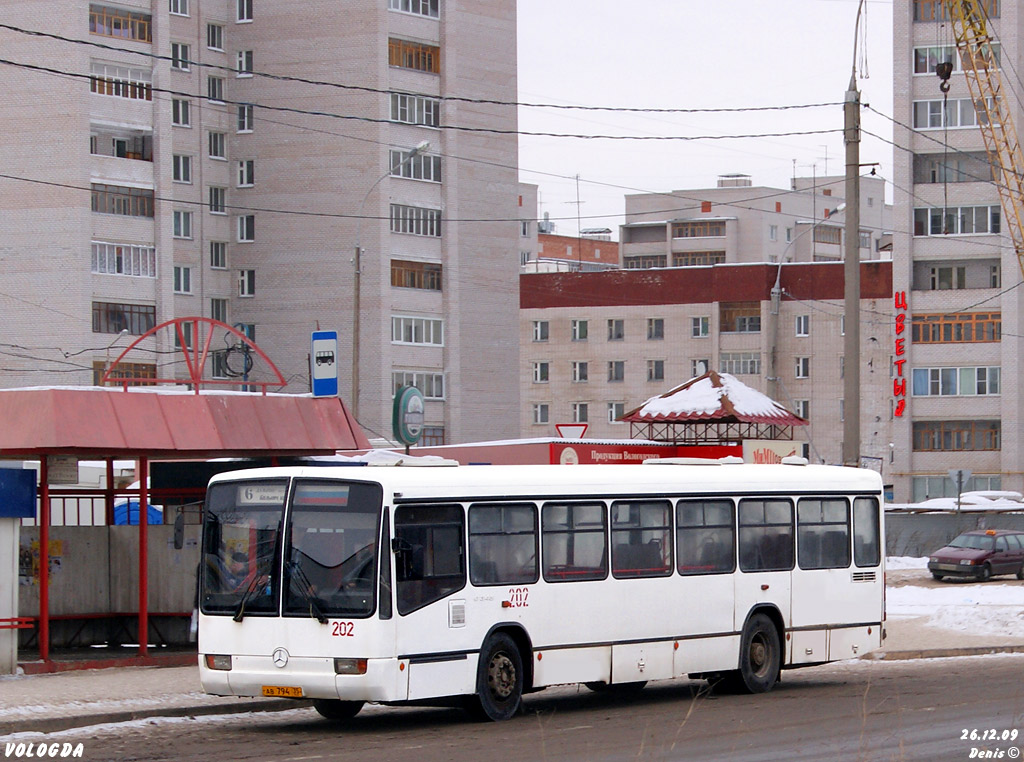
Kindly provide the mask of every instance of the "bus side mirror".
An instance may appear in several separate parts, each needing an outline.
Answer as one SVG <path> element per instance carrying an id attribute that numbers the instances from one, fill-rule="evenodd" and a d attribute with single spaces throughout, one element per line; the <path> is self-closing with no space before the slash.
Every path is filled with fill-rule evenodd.
<path id="1" fill-rule="evenodd" d="M 177 550 L 182 550 L 184 543 L 184 514 L 179 510 L 174 522 L 173 539 L 173 547 Z"/>

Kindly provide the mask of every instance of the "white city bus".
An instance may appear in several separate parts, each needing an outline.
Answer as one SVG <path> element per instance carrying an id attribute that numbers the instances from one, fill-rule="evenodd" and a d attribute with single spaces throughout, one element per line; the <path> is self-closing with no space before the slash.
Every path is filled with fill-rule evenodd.
<path id="1" fill-rule="evenodd" d="M 458 702 L 482 719 L 503 720 L 515 715 L 523 693 L 558 684 L 584 683 L 595 690 L 637 689 L 648 681 L 690 676 L 718 680 L 743 691 L 769 691 L 783 669 L 858 657 L 880 646 L 884 617 L 883 520 L 880 475 L 869 470 L 807 465 L 802 458 L 780 465 L 666 461 L 610 466 L 293 467 L 246 470 L 216 476 L 206 497 L 199 632 L 202 687 L 213 695 L 309 697 L 323 717 L 352 718 L 367 701 L 388 704 Z"/>

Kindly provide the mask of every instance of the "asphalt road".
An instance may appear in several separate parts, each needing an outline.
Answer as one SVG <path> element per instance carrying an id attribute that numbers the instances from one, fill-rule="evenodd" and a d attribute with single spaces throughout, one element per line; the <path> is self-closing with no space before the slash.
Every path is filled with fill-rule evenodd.
<path id="1" fill-rule="evenodd" d="M 767 760 L 821 762 L 893 760 L 940 762 L 990 758 L 1010 760 L 1024 745 L 1024 656 L 1010 655 L 895 662 L 856 661 L 789 672 L 770 694 L 714 696 L 702 682 L 675 681 L 653 684 L 633 699 L 617 699 L 573 687 L 553 689 L 527 697 L 523 714 L 506 723 L 471 723 L 462 712 L 453 709 L 368 707 L 348 724 L 331 724 L 309 708 L 268 714 L 172 720 L 152 720 L 69 731 L 48 736 L 48 742 L 82 743 L 84 760 L 190 760 L 304 762 L 316 760 L 396 760 L 473 762 L 659 760 L 758 762 Z M 1017 741 L 970 741 L 971 730 L 979 736 L 1017 732 Z"/>

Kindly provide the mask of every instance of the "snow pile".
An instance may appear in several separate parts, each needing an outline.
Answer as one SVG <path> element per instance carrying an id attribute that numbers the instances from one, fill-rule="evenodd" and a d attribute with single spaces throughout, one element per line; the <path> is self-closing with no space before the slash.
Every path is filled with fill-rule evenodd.
<path id="1" fill-rule="evenodd" d="M 887 589 L 886 610 L 889 618 L 911 618 L 928 616 L 928 626 L 972 634 L 996 634 L 1006 637 L 1024 637 L 1024 599 L 1019 584 L 953 584 L 943 588 L 928 588 L 909 585 Z"/>

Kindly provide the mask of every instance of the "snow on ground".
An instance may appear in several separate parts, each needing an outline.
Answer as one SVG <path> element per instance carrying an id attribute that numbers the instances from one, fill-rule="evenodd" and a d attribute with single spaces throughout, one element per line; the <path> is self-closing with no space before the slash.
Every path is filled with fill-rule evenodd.
<path id="1" fill-rule="evenodd" d="M 891 571 L 921 569 L 927 569 L 928 557 L 915 558 L 913 557 L 888 557 L 886 560 L 886 570 Z"/>

